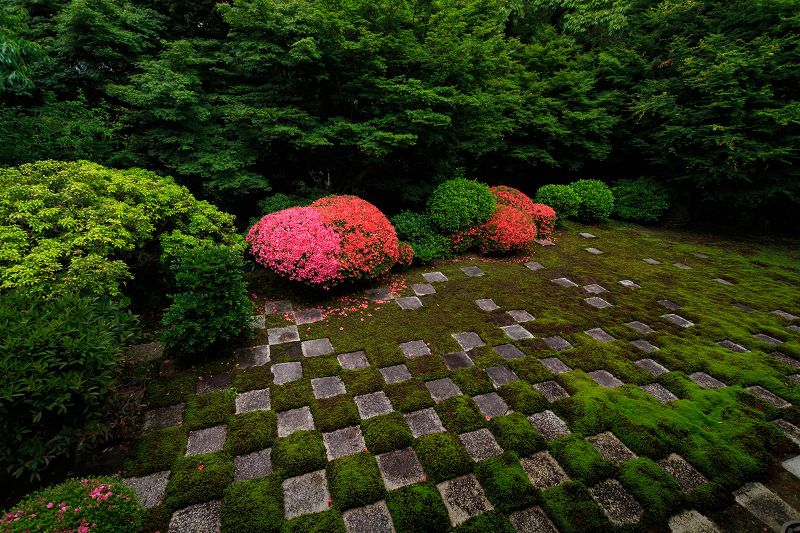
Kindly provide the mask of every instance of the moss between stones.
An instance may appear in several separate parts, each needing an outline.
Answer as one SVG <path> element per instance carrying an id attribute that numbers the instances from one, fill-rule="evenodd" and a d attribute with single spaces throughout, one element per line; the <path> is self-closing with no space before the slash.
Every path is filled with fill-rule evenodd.
<path id="1" fill-rule="evenodd" d="M 588 486 L 592 486 L 605 478 L 616 477 L 617 469 L 612 463 L 604 459 L 594 447 L 580 435 L 573 434 L 555 440 L 550 443 L 550 451 L 553 456 L 571 478 L 583 481 Z"/>
<path id="2" fill-rule="evenodd" d="M 361 420 L 361 427 L 367 448 L 373 454 L 379 454 L 406 448 L 413 445 L 414 439 L 412 434 L 403 416 L 397 412 L 393 412 L 388 414 L 378 416 L 365 420 Z"/>
<path id="3" fill-rule="evenodd" d="M 435 408 L 445 428 L 454 433 L 458 434 L 486 427 L 486 421 L 485 417 L 478 409 L 474 402 L 470 398 L 463 396 L 454 396 L 438 404 Z"/>
<path id="4" fill-rule="evenodd" d="M 228 390 L 224 390 L 216 392 L 198 395 L 192 395 L 187 399 L 183 424 L 186 429 L 191 430 L 201 429 L 224 423 L 235 411 L 235 399 L 233 394 Z"/>
<path id="5" fill-rule="evenodd" d="M 414 445 L 415 450 L 423 469 L 434 482 L 439 482 L 471 472 L 474 464 L 460 440 L 456 435 L 449 433 L 440 433 L 420 436 Z"/>
<path id="6" fill-rule="evenodd" d="M 450 373 L 440 356 L 432 354 L 422 356 L 409 359 L 406 364 L 413 377 L 426 381 L 447 377 Z"/>
<path id="7" fill-rule="evenodd" d="M 271 389 L 271 406 L 273 411 L 281 412 L 306 406 L 311 404 L 314 400 L 312 387 L 308 378 L 304 377 L 303 379 L 285 384 L 281 386 L 276 386 Z"/>
<path id="8" fill-rule="evenodd" d="M 358 396 L 367 394 L 381 390 L 384 384 L 382 376 L 377 369 L 370 367 L 365 369 L 343 371 L 341 375 L 347 391 L 351 396 Z"/>
<path id="9" fill-rule="evenodd" d="M 549 489 L 543 492 L 543 508 L 561 533 L 572 533 L 592 531 L 612 531 L 613 529 L 601 508 L 594 501 L 585 485 L 577 481 L 570 481 Z"/>
<path id="10" fill-rule="evenodd" d="M 395 409 L 403 413 L 408 413 L 433 406 L 434 403 L 426 386 L 421 382 L 413 379 L 402 382 L 388 385 L 383 388 Z"/>
<path id="11" fill-rule="evenodd" d="M 327 456 L 321 432 L 316 430 L 296 431 L 287 437 L 277 439 L 272 447 L 271 457 L 274 471 L 278 473 L 284 478 L 294 477 L 325 468 L 327 461 Z"/>
<path id="12" fill-rule="evenodd" d="M 642 520 L 643 524 L 657 525 L 665 521 L 680 508 L 685 505 L 685 497 L 678 484 L 671 476 L 652 460 L 645 458 L 641 458 L 619 465 L 619 480 L 628 492 L 641 504 L 645 511 Z"/>
<path id="13" fill-rule="evenodd" d="M 228 426 L 228 430 L 225 450 L 232 455 L 240 455 L 254 452 L 272 446 L 277 434 L 277 417 L 275 411 L 255 411 L 233 417 Z"/>
<path id="14" fill-rule="evenodd" d="M 516 453 L 520 457 L 525 457 L 547 448 L 547 443 L 543 436 L 536 431 L 525 416 L 516 412 L 511 414 L 492 418 L 489 422 L 489 428 L 503 450 Z"/>
<path id="15" fill-rule="evenodd" d="M 527 357 L 525 358 L 513 359 L 503 364 L 508 364 L 510 368 L 514 371 L 519 378 L 530 383 L 537 383 L 553 379 L 554 374 L 535 358 Z"/>
<path id="16" fill-rule="evenodd" d="M 300 516 L 290 521 L 286 522 L 283 531 L 286 533 L 346 533 L 345 526 L 340 513 L 335 509 L 320 513 L 308 514 Z"/>
<path id="17" fill-rule="evenodd" d="M 176 427 L 159 430 L 137 439 L 132 442 L 123 465 L 122 473 L 125 477 L 142 476 L 166 470 L 171 470 L 173 465 L 184 453 L 188 438 L 188 432 L 180 427 Z"/>
<path id="18" fill-rule="evenodd" d="M 357 407 L 355 403 L 350 397 L 343 395 L 317 400 L 311 404 L 311 409 L 316 428 L 322 432 L 325 433 L 351 426 L 358 425 L 360 421 Z"/>
<path id="19" fill-rule="evenodd" d="M 188 372 L 184 372 L 175 376 L 165 377 L 157 377 L 152 379 L 148 382 L 144 397 L 144 401 L 150 409 L 169 406 L 186 401 L 189 396 L 194 393 L 195 380 L 192 374 Z"/>
<path id="20" fill-rule="evenodd" d="M 453 371 L 452 379 L 464 394 L 470 396 L 474 396 L 488 393 L 494 391 L 494 386 L 491 380 L 485 372 L 477 366 Z"/>
<path id="21" fill-rule="evenodd" d="M 511 409 L 524 414 L 529 415 L 549 409 L 549 404 L 542 394 L 526 381 L 521 380 L 517 380 L 500 387 L 498 392 L 505 400 Z"/>
<path id="22" fill-rule="evenodd" d="M 487 497 L 496 509 L 505 513 L 539 504 L 541 500 L 541 492 L 531 484 L 516 455 L 505 451 L 503 454 L 480 461 L 475 468 L 475 474 Z"/>
<path id="23" fill-rule="evenodd" d="M 445 532 L 450 529 L 449 514 L 439 493 L 434 484 L 430 482 L 425 482 L 400 488 L 389 493 L 386 498 L 386 503 L 392 517 L 396 533 L 432 533 Z"/>
<path id="24" fill-rule="evenodd" d="M 457 533 L 517 533 L 508 519 L 500 511 L 488 511 L 488 512 L 472 517 L 463 524 L 453 530 Z"/>
<path id="25" fill-rule="evenodd" d="M 305 358 L 302 362 L 303 372 L 304 376 L 310 379 L 333 376 L 340 374 L 342 370 L 335 355 L 327 355 L 309 358 Z"/>
<path id="26" fill-rule="evenodd" d="M 164 505 L 160 505 L 143 511 L 142 524 L 140 532 L 143 533 L 155 533 L 168 530 L 169 522 L 171 517 L 172 511 L 170 508 Z"/>
<path id="27" fill-rule="evenodd" d="M 226 452 L 222 451 L 213 453 L 197 455 L 181 458 L 173 467 L 166 489 L 164 499 L 165 505 L 175 509 L 179 509 L 192 505 L 221 498 L 226 487 L 232 483 L 234 472 L 232 457 Z"/>
<path id="28" fill-rule="evenodd" d="M 284 523 L 283 494 L 281 484 L 283 479 L 275 473 L 267 476 L 245 481 L 230 485 L 225 490 L 221 505 L 221 533 L 277 533 L 281 531 Z"/>
<path id="29" fill-rule="evenodd" d="M 266 365 L 251 367 L 237 371 L 232 381 L 232 386 L 240 392 L 244 392 L 252 390 L 259 390 L 269 387 L 272 383 L 273 376 L 271 370 L 271 366 Z"/>
<path id="30" fill-rule="evenodd" d="M 355 507 L 363 506 L 382 499 L 386 493 L 384 485 L 376 459 L 370 452 L 364 451 L 329 462 L 326 468 L 329 489 L 334 505 L 342 511 Z"/>
<path id="31" fill-rule="evenodd" d="M 407 358 L 405 354 L 400 350 L 399 346 L 393 346 L 392 349 L 383 349 L 369 350 L 366 352 L 369 360 L 374 367 L 381 368 L 405 363 Z"/>

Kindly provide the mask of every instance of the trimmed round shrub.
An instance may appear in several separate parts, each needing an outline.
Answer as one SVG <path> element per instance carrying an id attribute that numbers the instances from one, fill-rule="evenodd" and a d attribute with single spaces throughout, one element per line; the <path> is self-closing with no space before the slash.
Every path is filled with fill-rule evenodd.
<path id="1" fill-rule="evenodd" d="M 495 196 L 498 205 L 506 205 L 517 209 L 529 215 L 533 220 L 536 226 L 539 237 L 544 239 L 549 238 L 554 228 L 556 219 L 556 212 L 550 207 L 543 204 L 536 204 L 526 195 L 517 189 L 506 186 L 496 186 L 491 188 L 492 192 Z"/>
<path id="2" fill-rule="evenodd" d="M 524 212 L 506 205 L 498 205 L 494 214 L 487 222 L 480 226 L 453 235 L 452 240 L 456 249 L 475 247 L 482 253 L 506 253 L 519 251 L 528 248 L 537 236 L 537 230 L 532 218 Z"/>
<path id="3" fill-rule="evenodd" d="M 588 179 L 584 179 L 572 183 L 570 186 L 580 198 L 580 203 L 578 207 L 577 217 L 580 221 L 590 223 L 604 221 L 609 219 L 613 211 L 614 205 L 614 196 L 610 188 L 603 181 Z"/>
<path id="4" fill-rule="evenodd" d="M 408 243 L 413 249 L 414 258 L 420 262 L 426 263 L 433 259 L 450 257 L 450 241 L 447 237 L 437 232 L 428 214 L 415 213 L 410 211 L 403 211 L 391 219 L 397 233 L 398 238 Z"/>
<path id="5" fill-rule="evenodd" d="M 543 186 L 538 189 L 536 197 L 536 202 L 550 207 L 556 212 L 556 223 L 560 223 L 567 218 L 576 216 L 581 197 L 568 185 L 549 184 Z"/>
<path id="6" fill-rule="evenodd" d="M 651 178 L 643 177 L 636 180 L 618 180 L 612 188 L 614 199 L 614 214 L 621 219 L 643 222 L 653 222 L 659 220 L 670 206 L 672 195 L 667 187 Z"/>
<path id="7" fill-rule="evenodd" d="M 534 204 L 534 211 L 531 217 L 536 225 L 538 234 L 540 239 L 549 239 L 554 230 L 557 218 L 555 210 L 549 206 L 542 204 Z"/>
<path id="8" fill-rule="evenodd" d="M 133 533 L 139 531 L 143 512 L 135 492 L 119 480 L 107 477 L 85 479 L 71 479 L 61 484 L 32 493 L 0 517 L 0 528 L 7 533 L 20 533 L 30 531 L 97 533 Z"/>
<path id="9" fill-rule="evenodd" d="M 454 233 L 483 224 L 491 218 L 495 210 L 495 198 L 488 186 L 482 183 L 461 178 L 445 181 L 435 189 L 428 201 L 428 213 L 435 226 L 446 233 Z"/>

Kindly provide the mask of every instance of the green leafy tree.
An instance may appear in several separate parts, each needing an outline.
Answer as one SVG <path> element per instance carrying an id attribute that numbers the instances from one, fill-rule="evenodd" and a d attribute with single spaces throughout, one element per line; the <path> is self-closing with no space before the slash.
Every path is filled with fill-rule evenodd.
<path id="1" fill-rule="evenodd" d="M 41 46 L 20 36 L 20 32 L 27 28 L 23 22 L 23 13 L 19 10 L 11 11 L 0 3 L 0 93 L 10 90 L 25 90 L 33 88 L 31 73 L 34 65 L 47 59 L 45 52 Z"/>

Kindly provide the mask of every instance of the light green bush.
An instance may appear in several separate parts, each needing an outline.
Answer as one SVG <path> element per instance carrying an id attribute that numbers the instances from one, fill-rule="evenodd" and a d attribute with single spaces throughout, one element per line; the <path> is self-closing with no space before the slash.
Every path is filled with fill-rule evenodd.
<path id="1" fill-rule="evenodd" d="M 584 179 L 574 182 L 570 186 L 574 192 L 579 196 L 580 200 L 577 213 L 577 217 L 580 221 L 589 223 L 601 222 L 610 219 L 614 206 L 614 196 L 610 188 L 599 180 Z"/>
<path id="2" fill-rule="evenodd" d="M 555 210 L 556 214 L 556 223 L 563 222 L 566 218 L 573 217 L 577 214 L 577 210 L 580 203 L 580 198 L 574 190 L 568 185 L 549 184 L 543 186 L 538 189 L 535 199 L 536 203 L 543 204 L 548 206 Z"/>
<path id="3" fill-rule="evenodd" d="M 435 189 L 428 201 L 428 213 L 435 226 L 440 230 L 447 233 L 453 233 L 483 224 L 489 220 L 495 211 L 495 198 L 488 186 L 482 183 L 462 178 L 456 178 L 444 182 Z"/>

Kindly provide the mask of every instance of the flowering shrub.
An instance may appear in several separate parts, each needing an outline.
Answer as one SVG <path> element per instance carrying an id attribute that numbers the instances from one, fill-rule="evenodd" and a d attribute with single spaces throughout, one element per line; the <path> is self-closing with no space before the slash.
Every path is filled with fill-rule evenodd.
<path id="1" fill-rule="evenodd" d="M 557 216 L 554 209 L 544 204 L 533 204 L 534 209 L 531 216 L 538 230 L 539 238 L 544 239 L 548 239 L 551 235 L 555 227 Z"/>
<path id="2" fill-rule="evenodd" d="M 462 178 L 448 180 L 438 186 L 429 199 L 428 204 L 428 213 L 433 223 L 441 230 L 448 233 L 458 232 L 484 223 L 490 219 L 495 209 L 495 200 L 488 186 L 482 183 Z"/>
<path id="3" fill-rule="evenodd" d="M 72 479 L 60 484 L 31 494 L 0 518 L 0 527 L 4 532 L 17 533 L 32 531 L 43 531 L 65 533 L 116 533 L 139 532 L 142 513 L 141 507 L 134 491 L 119 481 L 108 477 L 101 477 L 92 479 Z"/>
<path id="4" fill-rule="evenodd" d="M 398 250 L 399 254 L 398 262 L 401 266 L 406 267 L 410 266 L 414 258 L 414 251 L 412 247 L 408 244 L 404 242 L 399 242 Z"/>
<path id="5" fill-rule="evenodd" d="M 537 236 L 537 230 L 532 218 L 521 210 L 505 205 L 500 204 L 495 211 L 494 215 L 483 225 L 453 234 L 451 238 L 454 250 L 462 251 L 474 246 L 478 248 L 481 253 L 506 253 L 527 249 Z"/>
<path id="6" fill-rule="evenodd" d="M 497 204 L 506 205 L 517 209 L 529 215 L 533 220 L 536 225 L 539 237 L 544 239 L 549 238 L 554 228 L 556 217 L 556 213 L 551 207 L 541 204 L 536 204 L 526 195 L 517 189 L 506 186 L 496 186 L 490 188 L 495 197 Z"/>

